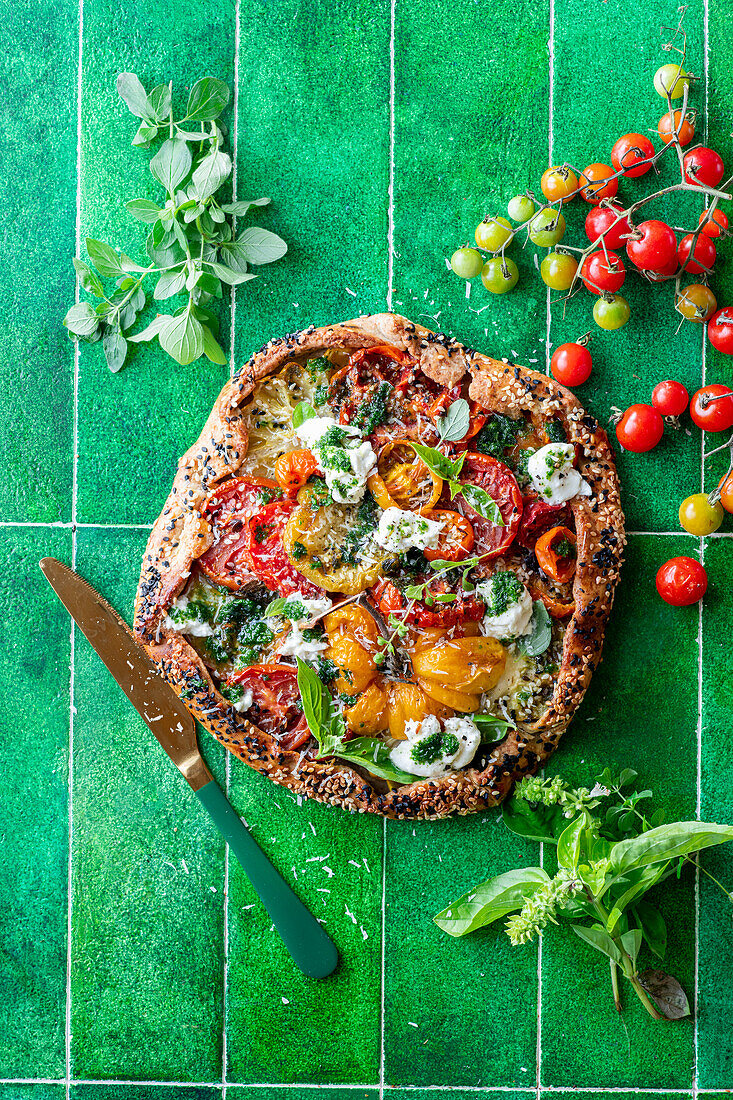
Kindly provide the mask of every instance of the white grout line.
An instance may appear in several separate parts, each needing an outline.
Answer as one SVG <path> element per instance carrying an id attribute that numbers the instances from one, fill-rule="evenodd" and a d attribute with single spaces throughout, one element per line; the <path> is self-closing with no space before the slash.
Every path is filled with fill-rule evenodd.
<path id="1" fill-rule="evenodd" d="M 386 865 L 387 843 L 387 817 L 383 821 L 382 856 L 381 924 L 381 971 L 380 994 L 380 1053 L 379 1076 L 379 1100 L 383 1100 L 385 1084 L 385 967 L 386 945 Z"/>
<path id="2" fill-rule="evenodd" d="M 65 1014 L 65 1098 L 69 1100 L 71 1084 L 72 1010 L 71 974 L 72 970 L 73 846 L 73 777 L 75 690 L 75 623 L 72 617 L 70 629 L 69 718 L 68 756 L 68 809 L 67 888 Z M 82 81 L 84 6 L 83 0 L 79 0 L 78 15 L 77 111 L 76 205 L 75 224 L 75 256 L 79 259 L 81 254 L 82 108 Z M 78 473 L 79 380 L 80 343 L 75 340 L 74 347 L 72 460 L 71 557 L 72 568 L 76 567 L 77 535 Z M 75 301 L 79 302 L 79 281 L 77 277 L 75 291 Z"/>
<path id="3" fill-rule="evenodd" d="M 390 42 L 389 53 L 390 75 L 389 114 L 389 174 L 388 197 L 388 243 L 387 308 L 388 312 L 392 312 L 394 265 L 394 150 L 395 128 L 395 16 L 396 0 L 391 0 L 390 11 Z"/>
<path id="4" fill-rule="evenodd" d="M 237 199 L 237 171 L 238 135 L 239 79 L 239 55 L 241 28 L 241 0 L 235 0 L 234 74 L 234 93 L 232 109 L 233 115 L 231 148 L 232 152 L 232 199 L 235 203 Z M 230 303 L 230 359 L 229 364 L 230 378 L 235 374 L 235 334 L 236 312 L 236 287 L 232 285 Z M 236 237 L 237 221 L 235 214 L 232 219 L 232 234 Z"/>

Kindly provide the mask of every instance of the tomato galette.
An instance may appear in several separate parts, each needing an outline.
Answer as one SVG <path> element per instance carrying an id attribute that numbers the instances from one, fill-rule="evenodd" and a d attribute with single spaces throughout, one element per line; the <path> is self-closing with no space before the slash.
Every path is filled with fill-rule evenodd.
<path id="1" fill-rule="evenodd" d="M 484 356 L 395 315 L 387 313 L 270 340 L 223 389 L 198 441 L 181 460 L 174 486 L 148 542 L 136 604 L 136 635 L 198 720 L 243 761 L 305 797 L 395 817 L 434 817 L 498 804 L 517 777 L 537 769 L 559 742 L 599 661 L 625 540 L 618 482 L 606 434 L 570 393 L 542 374 Z"/>

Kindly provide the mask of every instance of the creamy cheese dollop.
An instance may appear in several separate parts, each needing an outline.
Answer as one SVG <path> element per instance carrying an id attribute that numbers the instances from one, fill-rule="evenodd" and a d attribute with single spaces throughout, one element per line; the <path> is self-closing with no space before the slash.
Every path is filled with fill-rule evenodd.
<path id="1" fill-rule="evenodd" d="M 405 723 L 406 740 L 402 741 L 391 750 L 390 757 L 395 766 L 408 773 L 423 777 L 440 777 L 469 764 L 476 752 L 481 740 L 480 731 L 470 719 L 463 717 L 446 718 L 442 728 L 439 719 L 433 715 L 429 715 L 420 722 L 410 721 Z"/>
<path id="2" fill-rule="evenodd" d="M 378 528 L 374 535 L 375 541 L 385 549 L 395 553 L 405 551 L 411 548 L 424 549 L 428 548 L 435 549 L 438 545 L 439 539 L 443 526 L 441 522 L 430 520 L 414 512 L 390 506 L 381 513 Z"/>
<path id="3" fill-rule="evenodd" d="M 366 490 L 366 480 L 376 465 L 377 459 L 369 441 L 363 439 L 360 430 L 349 425 L 341 425 L 331 416 L 314 416 L 305 420 L 295 430 L 295 434 L 315 455 L 323 471 L 326 483 L 333 498 L 337 503 L 354 504 L 362 500 Z"/>
<path id="4" fill-rule="evenodd" d="M 176 611 L 184 614 L 177 614 L 174 619 L 168 614 L 164 620 L 163 627 L 195 637 L 207 637 L 212 636 L 214 632 L 212 626 L 201 619 L 195 611 L 186 614 L 189 610 L 189 599 L 185 596 L 179 596 L 173 602 L 171 606 Z"/>
<path id="5" fill-rule="evenodd" d="M 495 573 L 489 578 L 476 586 L 476 595 L 485 602 L 486 611 L 480 627 L 484 635 L 499 639 L 514 638 L 530 633 L 533 610 L 533 599 L 514 572 L 507 570 Z"/>
<path id="6" fill-rule="evenodd" d="M 568 443 L 549 443 L 532 454 L 527 462 L 527 469 L 533 485 L 539 496 L 549 504 L 559 505 L 578 495 L 585 496 L 592 495 L 591 487 L 574 467 L 575 449 L 573 445 Z"/>
<path id="7" fill-rule="evenodd" d="M 325 636 L 321 639 L 306 639 L 303 635 L 303 629 L 298 622 L 292 622 L 290 630 L 280 647 L 278 652 L 279 656 L 291 656 L 298 657 L 305 662 L 312 662 L 328 648 L 328 642 Z"/>
<path id="8" fill-rule="evenodd" d="M 249 689 L 245 689 L 241 697 L 237 701 L 232 703 L 233 708 L 240 713 L 248 711 L 252 705 L 254 698 L 252 691 Z"/>

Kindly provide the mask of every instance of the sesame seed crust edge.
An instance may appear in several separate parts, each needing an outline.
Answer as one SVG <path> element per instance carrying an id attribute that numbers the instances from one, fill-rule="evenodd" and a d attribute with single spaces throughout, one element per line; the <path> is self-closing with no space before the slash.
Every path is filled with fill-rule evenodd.
<path id="1" fill-rule="evenodd" d="M 195 718 L 240 759 L 293 792 L 355 812 L 368 812 L 401 819 L 436 819 L 455 813 L 465 814 L 498 805 L 521 776 L 534 773 L 557 747 L 600 662 L 606 621 L 611 611 L 626 539 L 617 473 L 607 434 L 569 391 L 544 375 L 506 361 L 495 360 L 395 314 L 378 314 L 320 328 L 313 327 L 270 341 L 246 363 L 224 387 L 196 443 L 181 457 L 173 487 L 148 541 L 135 603 L 135 634 L 170 685 L 180 695 Z M 566 628 L 562 662 L 547 709 L 539 720 L 510 732 L 482 769 L 468 769 L 386 791 L 360 770 L 337 760 L 302 760 L 299 753 L 283 751 L 276 740 L 247 721 L 220 694 L 197 653 L 182 636 L 162 626 L 169 605 L 186 584 L 193 562 L 210 546 L 212 537 L 202 511 L 208 494 L 224 479 L 236 474 L 247 447 L 246 402 L 257 382 L 294 359 L 321 354 L 330 348 L 362 348 L 386 343 L 413 354 L 426 374 L 441 385 L 452 386 L 466 376 L 470 377 L 469 396 L 491 411 L 510 415 L 527 414 L 537 426 L 549 419 L 560 419 L 578 454 L 578 468 L 593 490 L 592 496 L 572 501 L 577 533 L 577 563 L 574 591 L 576 609 Z"/>

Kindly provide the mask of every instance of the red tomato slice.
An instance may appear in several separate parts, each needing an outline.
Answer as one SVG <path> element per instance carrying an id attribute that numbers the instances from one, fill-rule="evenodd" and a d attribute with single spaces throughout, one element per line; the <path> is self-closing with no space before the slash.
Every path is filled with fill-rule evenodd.
<path id="1" fill-rule="evenodd" d="M 527 549 L 533 549 L 539 537 L 554 526 L 569 525 L 572 515 L 570 508 L 566 505 L 551 505 L 542 501 L 529 499 L 525 497 L 522 518 L 517 537 L 517 542 Z"/>
<path id="2" fill-rule="evenodd" d="M 291 563 L 284 550 L 282 538 L 283 530 L 290 516 L 298 505 L 294 500 L 276 500 L 262 508 L 249 517 L 245 526 L 246 548 L 250 569 L 266 587 L 285 597 L 297 591 L 307 597 L 316 597 L 322 594 L 320 589 L 305 578 Z"/>
<path id="3" fill-rule="evenodd" d="M 480 555 L 499 556 L 507 550 L 518 532 L 522 517 L 523 499 L 516 480 L 510 469 L 492 456 L 468 451 L 459 478 L 461 482 L 475 485 L 486 491 L 498 506 L 504 523 L 503 527 L 493 524 L 478 513 L 460 494 L 456 496 L 455 503 L 470 520 L 474 530 L 475 538 L 474 553 Z"/>
<path id="4" fill-rule="evenodd" d="M 253 703 L 246 713 L 248 719 L 266 733 L 277 738 L 284 749 L 289 750 L 301 747 L 311 735 L 302 710 L 296 705 L 299 699 L 296 670 L 288 666 L 273 663 L 250 666 L 229 676 L 228 684 L 235 683 L 252 692 Z"/>
<path id="5" fill-rule="evenodd" d="M 425 627 L 449 627 L 465 621 L 477 621 L 483 617 L 485 609 L 485 603 L 474 596 L 463 592 L 460 586 L 452 588 L 446 579 L 438 579 L 431 586 L 431 593 L 436 594 L 452 593 L 456 595 L 456 599 L 449 603 L 441 603 L 433 598 L 432 606 L 423 601 L 414 601 L 409 611 L 404 617 L 405 622 Z M 369 593 L 369 598 L 373 601 L 384 618 L 388 619 L 390 614 L 398 613 L 401 621 L 409 601 L 393 582 L 387 578 L 381 578 Z M 414 583 L 421 583 L 429 578 L 424 575 L 417 575 Z"/>
<path id="6" fill-rule="evenodd" d="M 282 491 L 275 481 L 260 478 L 240 477 L 226 482 L 209 496 L 205 509 L 205 516 L 213 528 L 214 541 L 212 545 L 199 560 L 200 567 L 213 582 L 233 590 L 239 589 L 252 575 L 252 567 L 248 552 L 248 537 L 245 526 L 250 516 L 266 504 L 268 495 L 281 496 Z"/>

